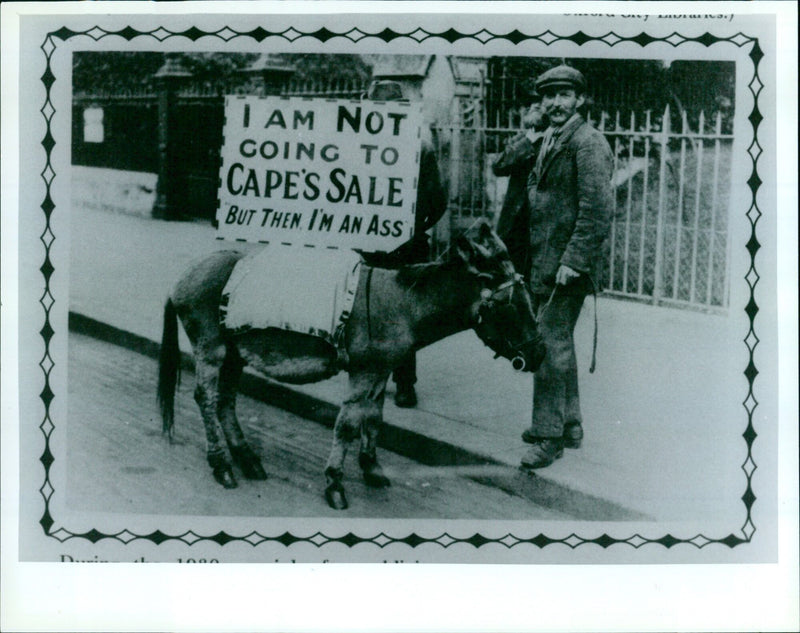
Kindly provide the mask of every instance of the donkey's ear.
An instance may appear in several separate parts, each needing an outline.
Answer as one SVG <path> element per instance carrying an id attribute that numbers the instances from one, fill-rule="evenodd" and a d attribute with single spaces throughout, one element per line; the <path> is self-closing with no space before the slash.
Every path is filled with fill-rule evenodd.
<path id="1" fill-rule="evenodd" d="M 476 244 L 481 246 L 489 252 L 494 252 L 497 248 L 497 239 L 493 230 L 488 221 L 484 220 L 478 225 Z"/>
<path id="2" fill-rule="evenodd" d="M 455 250 L 459 259 L 464 263 L 466 270 L 476 275 L 481 274 L 476 264 L 482 258 L 481 248 L 463 234 L 457 237 L 455 241 Z"/>

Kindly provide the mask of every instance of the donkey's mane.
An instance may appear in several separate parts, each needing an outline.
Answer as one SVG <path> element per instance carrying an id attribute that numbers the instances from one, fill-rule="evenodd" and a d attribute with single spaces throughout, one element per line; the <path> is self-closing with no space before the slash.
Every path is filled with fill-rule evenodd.
<path id="1" fill-rule="evenodd" d="M 399 268 L 396 280 L 398 284 L 404 287 L 424 287 L 434 277 L 436 272 L 441 270 L 446 267 L 450 267 L 454 263 L 454 259 L 449 259 L 444 262 L 436 262 L 405 265 Z"/>
<path id="2" fill-rule="evenodd" d="M 462 265 L 463 261 L 455 253 L 442 262 L 437 261 L 426 263 L 405 265 L 399 268 L 396 279 L 398 284 L 404 287 L 425 287 L 435 275 L 436 272 L 448 269 L 457 266 Z M 501 262 L 509 260 L 507 253 L 505 250 L 495 253 L 485 259 L 486 268 L 490 270 L 494 268 L 501 269 Z"/>

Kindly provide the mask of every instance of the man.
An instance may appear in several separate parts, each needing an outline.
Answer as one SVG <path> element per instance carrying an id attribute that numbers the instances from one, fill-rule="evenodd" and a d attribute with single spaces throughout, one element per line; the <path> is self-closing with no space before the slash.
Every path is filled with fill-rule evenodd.
<path id="1" fill-rule="evenodd" d="M 416 205 L 414 234 L 412 238 L 391 252 L 361 253 L 368 265 L 385 268 L 397 268 L 409 264 L 423 263 L 429 260 L 430 247 L 426 231 L 435 225 L 445 212 L 447 201 L 440 179 L 438 165 L 431 140 L 423 136 L 420 158 Z M 393 371 L 393 378 L 396 385 L 395 405 L 402 407 L 413 407 L 418 403 L 414 385 L 417 381 L 416 370 L 416 356 L 413 352 Z M 364 98 L 377 101 L 388 101 L 403 100 L 401 85 L 392 81 L 375 81 L 370 87 Z"/>
<path id="2" fill-rule="evenodd" d="M 523 434 L 523 440 L 532 445 L 522 460 L 522 466 L 528 468 L 544 468 L 562 456 L 564 447 L 579 448 L 583 437 L 573 332 L 586 295 L 596 290 L 613 204 L 611 181 L 612 173 L 612 152 L 604 136 L 585 122 L 579 111 L 585 100 L 586 79 L 576 69 L 563 65 L 544 72 L 536 81 L 536 89 L 542 96 L 542 105 L 550 125 L 545 134 L 528 185 L 530 221 L 530 286 L 547 352 L 544 362 L 534 377 L 532 424 Z"/>
<path id="3" fill-rule="evenodd" d="M 529 239 L 528 178 L 535 164 L 544 130 L 547 126 L 543 113 L 540 95 L 534 91 L 531 95 L 531 101 L 522 121 L 525 130 L 520 132 L 509 140 L 503 152 L 491 166 L 495 176 L 509 178 L 504 202 L 498 219 L 496 231 L 507 247 L 512 262 L 519 273 L 527 275 L 529 271 Z"/>

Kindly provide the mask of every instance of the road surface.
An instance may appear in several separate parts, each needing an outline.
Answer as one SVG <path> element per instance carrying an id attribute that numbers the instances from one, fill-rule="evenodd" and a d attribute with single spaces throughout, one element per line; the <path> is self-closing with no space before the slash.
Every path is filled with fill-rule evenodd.
<path id="1" fill-rule="evenodd" d="M 300 517 L 324 516 L 357 517 L 493 519 L 570 519 L 570 515 L 471 479 L 497 476 L 499 467 L 429 467 L 379 448 L 379 458 L 393 486 L 378 490 L 367 488 L 362 482 L 356 460 L 357 445 L 348 456 L 344 478 L 351 508 L 343 512 L 330 509 L 323 498 L 324 470 L 332 432 L 324 426 L 240 395 L 237 408 L 240 423 L 268 473 L 267 481 L 249 481 L 239 477 L 239 488 L 225 491 L 213 479 L 206 461 L 202 423 L 193 396 L 193 375 L 185 373 L 176 398 L 176 434 L 172 445 L 163 437 L 155 399 L 157 367 L 154 360 L 131 351 L 71 332 L 69 342 L 69 411 L 67 471 L 67 503 L 76 510 L 153 514 Z"/>

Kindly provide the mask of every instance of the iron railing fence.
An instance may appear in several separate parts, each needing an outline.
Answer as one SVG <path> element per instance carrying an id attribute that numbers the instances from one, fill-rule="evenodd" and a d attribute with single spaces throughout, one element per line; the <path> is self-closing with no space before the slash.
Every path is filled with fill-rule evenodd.
<path id="1" fill-rule="evenodd" d="M 224 79 L 209 81 L 189 81 L 178 86 L 176 92 L 177 98 L 184 101 L 199 100 L 208 100 L 212 102 L 228 94 L 269 95 L 341 98 L 359 98 L 366 93 L 370 82 L 353 79 L 314 80 L 292 79 L 275 86 L 265 85 L 257 80 L 245 81 L 235 78 Z M 146 86 L 112 91 L 76 92 L 73 96 L 73 103 L 83 106 L 88 103 L 128 102 L 155 102 L 158 97 L 158 91 Z"/>
<path id="2" fill-rule="evenodd" d="M 601 115 L 599 120 L 588 120 L 605 135 L 613 151 L 615 203 L 608 249 L 608 267 L 602 283 L 606 293 L 661 304 L 670 304 L 716 311 L 725 310 L 729 302 L 729 273 L 730 245 L 728 228 L 732 135 L 723 133 L 723 115 L 719 112 L 709 121 L 701 111 L 694 127 L 684 110 L 679 117 L 680 125 L 673 130 L 674 116 L 668 105 L 656 118 L 650 110 L 642 116 Z M 462 106 L 460 120 L 434 127 L 434 137 L 443 177 L 449 191 L 448 224 L 437 230 L 439 244 L 434 247 L 437 252 L 447 247 L 449 236 L 466 228 L 482 216 L 497 221 L 508 180 L 494 177 L 490 168 L 504 142 L 520 130 L 521 111 L 507 119 L 516 126 L 487 125 L 476 101 Z"/>
<path id="3" fill-rule="evenodd" d="M 330 98 L 359 99 L 367 90 L 370 81 L 337 79 L 332 81 L 313 80 L 291 80 L 279 90 L 282 96 L 296 96 L 314 98 Z"/>
<path id="4" fill-rule="evenodd" d="M 173 120 L 182 139 L 180 165 L 188 165 L 189 179 L 199 193 L 193 196 L 202 199 L 214 193 L 218 174 L 218 142 L 221 137 L 220 123 L 226 94 L 297 96 L 319 98 L 359 98 L 367 90 L 368 82 L 353 80 L 313 81 L 291 80 L 275 86 L 265 86 L 255 79 L 243 80 L 240 76 L 226 79 L 185 81 L 175 86 L 172 105 L 177 115 Z M 72 156 L 74 164 L 153 172 L 158 170 L 158 155 L 157 150 L 159 93 L 147 86 L 113 91 L 77 92 L 73 95 L 73 115 Z M 92 109 L 101 111 L 100 119 L 104 132 L 104 143 L 87 142 L 84 136 L 85 112 Z M 207 217 L 214 200 L 191 207 L 206 209 L 198 214 Z"/>

